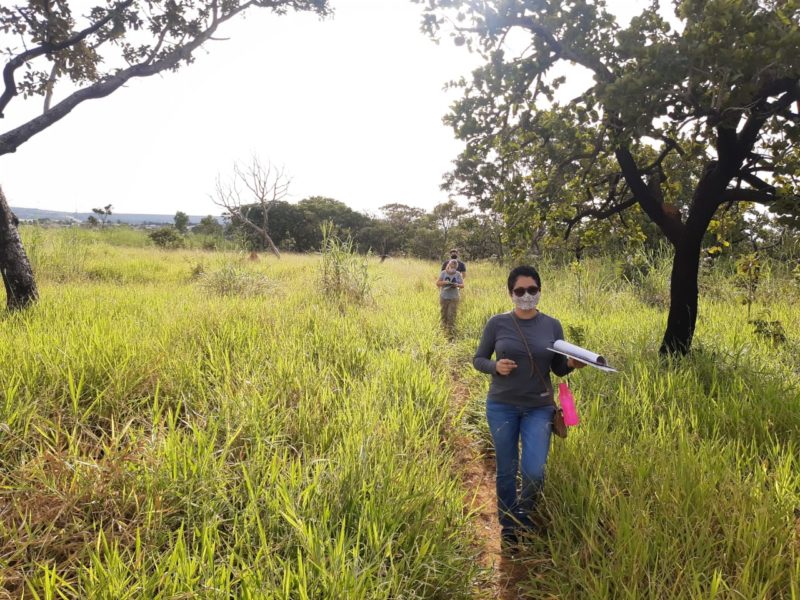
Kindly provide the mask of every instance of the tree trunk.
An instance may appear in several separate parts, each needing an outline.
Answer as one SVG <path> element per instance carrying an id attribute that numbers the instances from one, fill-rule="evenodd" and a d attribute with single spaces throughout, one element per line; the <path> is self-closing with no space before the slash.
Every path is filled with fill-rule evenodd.
<path id="1" fill-rule="evenodd" d="M 530 249 L 533 256 L 539 257 L 542 253 L 540 243 L 547 231 L 543 221 L 534 232 L 533 231 L 530 245 Z"/>
<path id="2" fill-rule="evenodd" d="M 25 252 L 17 229 L 13 221 L 12 214 L 1 188 L 0 191 L 0 271 L 5 287 L 8 310 L 14 310 L 24 308 L 38 299 L 38 292 L 30 263 Z"/>
<path id="3" fill-rule="evenodd" d="M 269 246 L 273 253 L 275 254 L 277 258 L 281 258 L 280 252 L 267 232 L 265 228 L 262 233 L 264 240 L 265 246 Z"/>
<path id="4" fill-rule="evenodd" d="M 699 264 L 702 238 L 692 238 L 686 236 L 676 245 L 671 276 L 670 303 L 667 325 L 660 349 L 660 354 L 676 354 L 683 355 L 687 354 L 691 346 L 698 310 L 698 299 L 699 291 L 698 286 Z"/>

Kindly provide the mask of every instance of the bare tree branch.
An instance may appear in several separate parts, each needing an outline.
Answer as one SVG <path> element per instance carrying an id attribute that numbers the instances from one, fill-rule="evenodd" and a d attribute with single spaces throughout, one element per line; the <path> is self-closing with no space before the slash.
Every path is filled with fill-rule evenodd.
<path id="1" fill-rule="evenodd" d="M 744 181 L 751 185 L 754 188 L 761 191 L 767 191 L 771 193 L 775 193 L 775 187 L 753 174 L 749 172 L 745 172 L 740 175 L 740 180 Z"/>
<path id="2" fill-rule="evenodd" d="M 681 156 L 685 156 L 685 152 L 676 141 L 671 138 L 665 136 L 660 139 L 665 142 L 665 146 L 659 155 L 654 161 L 654 162 L 642 169 L 642 173 L 650 173 L 655 169 L 659 168 L 670 152 L 675 151 Z"/>
<path id="3" fill-rule="evenodd" d="M 269 247 L 276 256 L 280 258 L 280 253 L 269 234 L 269 212 L 274 203 L 283 200 L 287 197 L 291 179 L 286 175 L 283 167 L 276 167 L 269 162 L 265 165 L 254 155 L 249 165 L 245 168 L 238 164 L 234 164 L 234 175 L 231 183 L 226 184 L 217 176 L 215 195 L 212 199 L 214 203 L 223 208 L 230 214 L 232 219 L 240 221 L 261 237 L 265 246 Z M 250 209 L 257 207 L 262 215 L 262 224 L 256 223 L 251 217 Z M 239 188 L 240 183 L 250 193 L 245 203 Z"/>
<path id="4" fill-rule="evenodd" d="M 54 61 L 46 86 L 46 90 L 45 97 L 43 105 L 43 113 L 46 113 L 50 108 L 57 73 L 58 69 L 58 62 Z"/>
<path id="5" fill-rule="evenodd" d="M 718 205 L 721 205 L 727 202 L 749 202 L 767 205 L 775 202 L 778 198 L 774 192 L 767 189 L 759 190 L 748 188 L 740 189 L 726 189 L 719 198 Z"/>
<path id="6" fill-rule="evenodd" d="M 589 209 L 581 212 L 574 217 L 567 220 L 567 229 L 564 236 L 564 240 L 567 240 L 573 228 L 582 220 L 588 217 L 592 217 L 600 220 L 605 219 L 620 213 L 629 208 L 637 203 L 636 197 L 632 197 L 627 200 L 611 207 L 604 209 Z"/>

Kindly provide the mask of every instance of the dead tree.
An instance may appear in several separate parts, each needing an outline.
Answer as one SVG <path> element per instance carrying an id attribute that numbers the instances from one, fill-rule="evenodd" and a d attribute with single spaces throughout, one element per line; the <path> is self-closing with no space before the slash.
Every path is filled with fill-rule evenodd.
<path id="1" fill-rule="evenodd" d="M 287 196 L 291 181 L 283 168 L 276 167 L 269 161 L 265 166 L 255 155 L 248 166 L 244 167 L 237 163 L 234 166 L 234 174 L 230 182 L 223 181 L 221 177 L 217 177 L 215 194 L 212 200 L 226 211 L 230 217 L 232 223 L 245 225 L 260 237 L 265 247 L 269 247 L 279 259 L 281 254 L 269 234 L 269 210 L 276 202 L 284 200 Z"/>

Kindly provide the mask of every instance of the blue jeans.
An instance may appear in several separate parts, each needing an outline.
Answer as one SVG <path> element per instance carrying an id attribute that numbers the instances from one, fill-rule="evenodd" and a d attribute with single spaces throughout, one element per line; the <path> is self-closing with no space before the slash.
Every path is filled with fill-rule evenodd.
<path id="1" fill-rule="evenodd" d="M 506 530 L 521 526 L 526 527 L 531 525 L 530 515 L 543 488 L 546 462 L 549 450 L 554 409 L 553 405 L 533 408 L 524 408 L 487 399 L 486 415 L 494 443 L 496 458 L 496 485 L 498 512 L 501 527 Z M 521 471 L 521 491 L 517 493 L 517 471 Z M 519 450 L 521 440 L 521 466 Z"/>

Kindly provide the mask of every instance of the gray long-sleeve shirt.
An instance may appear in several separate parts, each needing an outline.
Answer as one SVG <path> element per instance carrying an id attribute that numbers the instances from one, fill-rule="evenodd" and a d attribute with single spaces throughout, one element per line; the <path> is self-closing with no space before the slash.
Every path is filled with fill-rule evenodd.
<path id="1" fill-rule="evenodd" d="M 446 272 L 446 270 L 442 270 L 439 277 L 439 281 L 444 281 L 453 284 L 440 287 L 440 299 L 445 300 L 456 300 L 460 299 L 460 289 L 454 286 L 457 284 L 463 284 L 464 282 L 461 274 L 457 271 L 451 275 Z"/>
<path id="2" fill-rule="evenodd" d="M 525 320 L 514 317 L 511 313 L 504 313 L 491 317 L 485 327 L 472 363 L 477 370 L 492 375 L 488 396 L 490 400 L 526 407 L 546 406 L 553 403 L 552 385 L 550 381 L 550 371 L 562 377 L 573 370 L 567 366 L 567 357 L 546 349 L 559 339 L 563 339 L 563 330 L 559 321 L 539 311 L 534 318 Z M 496 373 L 496 361 L 503 358 L 512 359 L 518 365 L 509 375 L 503 376 Z M 525 337 L 541 377 L 531 367 L 526 348 L 512 319 L 516 319 Z M 542 378 L 547 382 L 547 388 L 543 383 Z"/>

